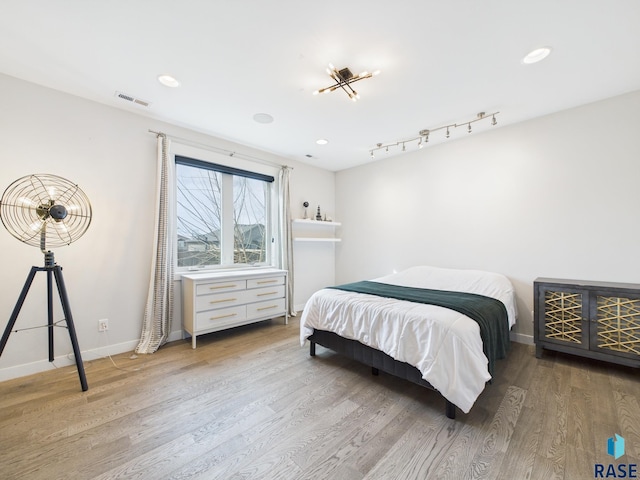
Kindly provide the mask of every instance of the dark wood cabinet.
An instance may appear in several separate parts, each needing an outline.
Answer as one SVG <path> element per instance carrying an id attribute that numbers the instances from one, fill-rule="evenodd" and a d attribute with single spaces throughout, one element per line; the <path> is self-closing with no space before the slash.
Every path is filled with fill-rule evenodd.
<path id="1" fill-rule="evenodd" d="M 539 278 L 534 281 L 534 339 L 536 346 L 536 357 L 541 358 L 544 349 L 559 351 L 640 368 L 640 284 L 601 282 L 545 278 Z"/>

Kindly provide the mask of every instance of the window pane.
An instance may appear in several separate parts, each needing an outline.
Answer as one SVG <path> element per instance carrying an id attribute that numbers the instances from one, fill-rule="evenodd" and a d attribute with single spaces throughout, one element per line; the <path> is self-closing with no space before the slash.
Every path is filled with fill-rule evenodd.
<path id="1" fill-rule="evenodd" d="M 221 261 L 220 249 L 221 227 L 221 173 L 214 171 L 180 164 L 176 164 L 177 204 L 177 216 L 178 252 L 177 267 L 200 267 L 220 265 Z"/>
<path id="2" fill-rule="evenodd" d="M 238 176 L 233 176 L 234 218 L 234 264 L 242 263 L 249 264 L 266 262 L 267 216 L 267 205 L 269 182 Z"/>

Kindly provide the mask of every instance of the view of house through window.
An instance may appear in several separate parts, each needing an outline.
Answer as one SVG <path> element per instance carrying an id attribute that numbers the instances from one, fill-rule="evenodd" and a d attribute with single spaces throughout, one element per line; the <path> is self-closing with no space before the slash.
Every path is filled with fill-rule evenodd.
<path id="1" fill-rule="evenodd" d="M 242 264 L 264 264 L 269 262 L 267 244 L 269 238 L 270 213 L 269 202 L 273 177 L 182 157 L 176 156 L 177 246 L 177 268 L 201 268 Z"/>

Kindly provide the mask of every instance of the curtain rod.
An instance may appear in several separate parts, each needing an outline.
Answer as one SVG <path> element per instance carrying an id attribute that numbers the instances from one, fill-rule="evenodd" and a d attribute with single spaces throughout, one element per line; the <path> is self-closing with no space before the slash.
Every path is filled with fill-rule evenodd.
<path id="1" fill-rule="evenodd" d="M 235 157 L 271 166 L 282 168 L 287 168 L 293 170 L 293 168 L 286 165 L 280 164 L 245 154 L 218 147 L 213 146 L 203 143 L 159 132 L 149 129 L 148 132 L 159 136 L 161 135 L 187 145 L 193 146 L 218 153 L 222 153 L 231 157 Z"/>

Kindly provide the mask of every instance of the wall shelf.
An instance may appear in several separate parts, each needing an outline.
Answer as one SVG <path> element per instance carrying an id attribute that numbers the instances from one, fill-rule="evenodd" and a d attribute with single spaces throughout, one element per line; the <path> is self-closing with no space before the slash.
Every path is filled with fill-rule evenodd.
<path id="1" fill-rule="evenodd" d="M 333 226 L 341 226 L 341 222 L 325 221 L 321 221 L 309 219 L 294 219 L 291 221 L 295 224 L 307 225 L 320 226 L 324 226 L 328 227 Z"/>
<path id="2" fill-rule="evenodd" d="M 307 242 L 340 242 L 341 240 L 340 238 L 328 237 L 294 237 L 293 239 L 294 241 Z"/>
<path id="3" fill-rule="evenodd" d="M 294 228 L 294 236 L 293 240 L 296 242 L 341 242 L 340 238 L 335 237 L 335 227 L 341 226 L 341 222 L 315 220 L 311 219 L 292 219 L 292 225 Z"/>

